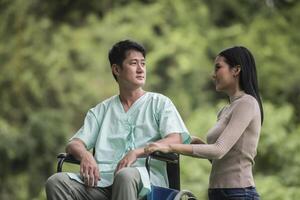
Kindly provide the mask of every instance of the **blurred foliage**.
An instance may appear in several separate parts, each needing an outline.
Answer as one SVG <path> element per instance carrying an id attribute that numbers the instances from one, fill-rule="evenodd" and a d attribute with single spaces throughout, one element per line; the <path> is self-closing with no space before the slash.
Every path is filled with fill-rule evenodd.
<path id="1" fill-rule="evenodd" d="M 173 100 L 192 134 L 205 138 L 206 131 L 215 123 L 217 111 L 228 102 L 223 94 L 215 93 L 210 77 L 213 69 L 212 63 L 215 56 L 220 50 L 233 45 L 244 45 L 252 51 L 256 59 L 260 86 L 265 108 L 265 122 L 262 129 L 255 169 L 256 184 L 263 200 L 300 198 L 299 164 L 300 157 L 297 151 L 300 147 L 300 86 L 300 72 L 298 68 L 300 47 L 300 37 L 298 31 L 300 24 L 300 2 L 295 0 L 250 0 L 246 1 L 198 0 L 183 1 L 179 0 L 92 0 L 88 1 L 78 0 L 47 1 L 33 0 L 0 0 L 0 164 L 0 199 L 45 199 L 43 184 L 49 175 L 54 174 L 57 153 L 63 151 L 68 138 L 80 127 L 86 111 L 91 107 L 106 98 L 117 93 L 117 85 L 112 77 L 107 57 L 108 50 L 117 41 L 127 38 L 141 42 L 147 49 L 147 65 L 148 73 L 146 90 L 164 93 Z M 199 199 L 205 199 L 210 165 L 209 161 L 181 156 L 182 188 L 189 189 L 198 195 Z"/>

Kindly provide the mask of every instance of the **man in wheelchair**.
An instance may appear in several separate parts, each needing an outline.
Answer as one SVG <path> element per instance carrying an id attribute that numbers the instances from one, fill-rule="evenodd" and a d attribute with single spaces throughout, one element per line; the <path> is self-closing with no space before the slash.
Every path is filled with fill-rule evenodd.
<path id="1" fill-rule="evenodd" d="M 168 187 L 168 178 L 167 178 L 165 162 L 155 160 L 151 161 L 150 179 L 147 171 L 145 168 L 145 155 L 144 148 L 146 144 L 155 141 L 159 143 L 189 143 L 191 139 L 187 130 L 178 112 L 170 99 L 161 94 L 144 91 L 142 88 L 146 80 L 146 63 L 145 59 L 146 55 L 145 49 L 139 44 L 133 41 L 127 40 L 116 43 L 109 52 L 109 59 L 111 66 L 112 73 L 119 87 L 119 94 L 111 97 L 105 100 L 89 110 L 86 115 L 83 125 L 70 140 L 66 148 L 66 152 L 70 154 L 80 161 L 80 173 L 69 173 L 63 172 L 52 175 L 46 182 L 46 194 L 48 200 L 68 199 L 115 200 L 132 200 L 144 198 L 150 189 L 150 184 L 163 187 Z M 94 149 L 94 156 L 89 150 Z"/>

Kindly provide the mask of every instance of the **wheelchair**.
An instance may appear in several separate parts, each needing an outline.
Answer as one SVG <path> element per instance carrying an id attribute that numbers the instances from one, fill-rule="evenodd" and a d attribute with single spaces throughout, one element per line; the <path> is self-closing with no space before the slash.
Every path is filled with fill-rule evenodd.
<path id="1" fill-rule="evenodd" d="M 154 159 L 166 162 L 167 168 L 167 172 L 169 183 L 169 188 L 167 188 L 156 186 L 151 186 L 151 192 L 147 196 L 147 200 L 198 200 L 190 191 L 186 190 L 180 190 L 180 171 L 179 154 L 173 153 L 168 153 L 154 152 L 147 156 L 145 164 L 147 170 L 149 174 L 151 166 L 151 159 Z M 65 162 L 75 164 L 80 164 L 80 161 L 76 160 L 72 155 L 64 153 L 60 153 L 57 157 L 58 161 L 57 166 L 57 172 L 62 172 L 63 165 Z"/>

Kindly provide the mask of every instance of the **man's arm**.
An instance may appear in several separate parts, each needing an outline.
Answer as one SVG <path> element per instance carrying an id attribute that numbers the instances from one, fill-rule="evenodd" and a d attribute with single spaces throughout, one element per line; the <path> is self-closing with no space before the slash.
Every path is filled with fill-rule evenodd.
<path id="1" fill-rule="evenodd" d="M 99 170 L 96 162 L 91 152 L 87 151 L 87 150 L 84 143 L 79 139 L 76 139 L 76 138 L 71 141 L 68 144 L 66 148 L 66 152 L 74 156 L 74 157 L 80 161 L 80 174 L 83 179 L 84 183 L 88 186 L 92 186 L 90 187 L 96 186 L 98 181 L 100 177 Z"/>
<path id="2" fill-rule="evenodd" d="M 157 143 L 166 144 L 180 144 L 182 143 L 182 139 L 180 133 L 172 133 L 170 134 L 169 134 L 164 138 L 157 141 L 156 141 Z"/>

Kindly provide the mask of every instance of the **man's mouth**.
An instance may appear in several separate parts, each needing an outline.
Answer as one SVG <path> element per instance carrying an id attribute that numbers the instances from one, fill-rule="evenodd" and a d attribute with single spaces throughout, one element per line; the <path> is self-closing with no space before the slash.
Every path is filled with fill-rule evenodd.
<path id="1" fill-rule="evenodd" d="M 138 76 L 135 78 L 140 79 L 144 79 L 144 76 Z"/>

